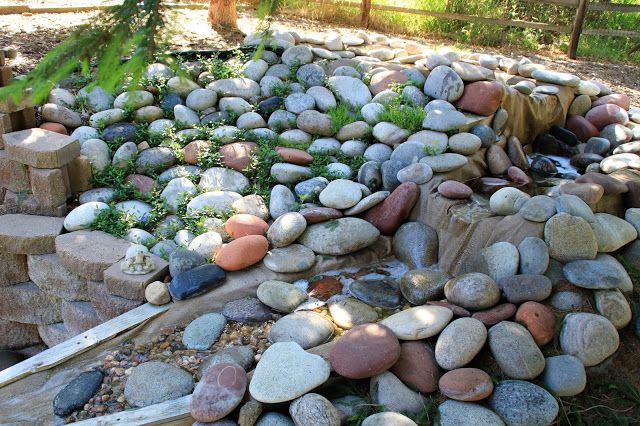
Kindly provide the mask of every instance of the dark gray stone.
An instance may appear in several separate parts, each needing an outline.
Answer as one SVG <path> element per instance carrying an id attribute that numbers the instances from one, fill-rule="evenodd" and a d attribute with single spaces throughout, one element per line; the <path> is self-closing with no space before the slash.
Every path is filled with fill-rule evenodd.
<path id="1" fill-rule="evenodd" d="M 392 284 L 384 280 L 356 280 L 349 285 L 349 290 L 352 295 L 358 299 L 370 305 L 389 309 L 398 307 L 402 302 L 402 296 L 399 290 Z"/>
<path id="2" fill-rule="evenodd" d="M 495 387 L 494 392 L 489 399 L 489 404 L 494 411 L 509 425 L 538 425 L 542 426 L 551 424 L 558 414 L 559 408 L 558 403 L 552 395 L 541 387 L 529 382 L 518 380 L 505 380 L 498 383 Z"/>
<path id="3" fill-rule="evenodd" d="M 185 249 L 177 249 L 171 253 L 169 261 L 169 270 L 172 277 L 179 275 L 180 273 L 188 271 L 196 267 L 203 265 L 207 263 L 206 258 L 197 252 Z"/>
<path id="4" fill-rule="evenodd" d="M 242 323 L 261 323 L 273 319 L 275 314 L 268 306 L 264 304 L 258 299 L 254 297 L 249 297 L 232 301 L 225 304 L 222 312 L 225 317 L 230 320 Z"/>
<path id="5" fill-rule="evenodd" d="M 134 141 L 135 139 L 137 128 L 134 124 L 130 123 L 117 123 L 108 126 L 104 130 L 102 134 L 102 140 L 109 142 L 117 139 L 121 139 L 125 141 Z"/>
<path id="6" fill-rule="evenodd" d="M 169 290 L 173 298 L 178 300 L 182 300 L 194 295 L 210 290 L 222 284 L 225 279 L 225 272 L 219 266 L 211 264 L 206 264 L 181 273 L 174 277 L 169 286 Z"/>
<path id="7" fill-rule="evenodd" d="M 55 397 L 53 401 L 53 406 L 54 414 L 58 416 L 66 416 L 75 411 L 81 409 L 88 400 L 98 391 L 103 380 L 103 374 L 99 371 L 89 371 L 82 373 L 66 385 Z"/>
<path id="8" fill-rule="evenodd" d="M 482 143 L 482 147 L 486 148 L 492 145 L 496 142 L 496 135 L 492 128 L 487 125 L 481 124 L 473 127 L 469 132 L 477 136 L 481 139 Z"/>

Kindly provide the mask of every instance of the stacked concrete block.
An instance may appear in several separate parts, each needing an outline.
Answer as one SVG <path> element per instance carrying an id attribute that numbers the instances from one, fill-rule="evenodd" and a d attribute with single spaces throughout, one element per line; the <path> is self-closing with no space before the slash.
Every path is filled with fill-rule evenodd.
<path id="1" fill-rule="evenodd" d="M 0 151 L 0 203 L 0 213 L 21 213 L 63 217 L 67 212 L 67 201 L 74 193 L 87 190 L 90 184 L 91 169 L 87 159 L 80 155 L 80 145 L 77 139 L 42 129 L 29 129 L 2 135 L 4 149 Z"/>
<path id="2" fill-rule="evenodd" d="M 4 99 L 0 100 L 0 135 L 3 134 L 35 127 L 36 123 L 35 109 L 33 104 L 27 95 L 23 100 L 16 102 L 12 99 Z M 0 88 L 10 84 L 13 78 L 13 73 L 10 66 L 5 65 L 5 59 L 4 52 L 0 50 Z M 2 142 L 0 142 L 0 150 L 2 147 Z"/>

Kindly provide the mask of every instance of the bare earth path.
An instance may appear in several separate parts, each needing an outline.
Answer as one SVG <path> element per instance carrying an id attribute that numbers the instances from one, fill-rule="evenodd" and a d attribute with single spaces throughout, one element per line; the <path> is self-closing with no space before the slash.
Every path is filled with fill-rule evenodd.
<path id="1" fill-rule="evenodd" d="M 35 14 L 30 16 L 16 15 L 0 15 L 0 47 L 9 46 L 17 47 L 21 55 L 15 60 L 10 62 L 18 72 L 25 72 L 31 69 L 44 54 L 63 39 L 74 26 L 95 19 L 96 13 Z M 566 58 L 564 52 L 554 51 L 516 51 L 510 48 L 498 49 L 487 49 L 476 46 L 464 46 L 465 49 L 495 53 L 516 57 L 525 55 L 556 70 L 572 72 L 586 79 L 594 78 L 610 86 L 615 90 L 630 95 L 633 105 L 640 105 L 640 67 L 621 63 L 596 62 L 583 59 L 573 61 Z M 175 35 L 172 48 L 179 49 L 211 49 L 236 47 L 243 39 L 241 32 L 219 31 L 211 30 L 206 21 L 206 10 L 182 10 L 176 12 L 173 18 Z M 273 23 L 273 28 L 318 33 L 333 31 L 344 33 L 357 32 L 358 28 L 331 27 L 326 24 L 295 17 L 281 17 Z M 253 14 L 241 13 L 238 22 L 240 29 L 245 33 L 253 31 L 259 23 Z M 406 37 L 423 43 L 428 46 L 436 47 L 450 43 L 446 39 Z M 49 5 L 65 4 L 55 0 L 45 3 Z M 13 0 L 13 4 L 26 2 Z"/>

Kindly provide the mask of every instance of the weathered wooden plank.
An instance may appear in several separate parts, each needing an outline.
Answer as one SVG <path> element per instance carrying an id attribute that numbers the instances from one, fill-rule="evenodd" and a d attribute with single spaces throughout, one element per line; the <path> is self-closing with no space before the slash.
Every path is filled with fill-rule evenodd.
<path id="1" fill-rule="evenodd" d="M 632 4 L 605 3 L 598 3 L 590 2 L 588 5 L 588 11 L 609 11 L 623 13 L 633 13 L 640 12 L 640 5 Z"/>
<path id="2" fill-rule="evenodd" d="M 171 304 L 158 306 L 147 303 L 97 326 L 73 338 L 59 344 L 28 359 L 0 372 L 0 387 L 3 387 L 22 378 L 43 370 L 47 370 L 90 349 L 107 340 L 152 318 L 169 309 Z"/>
<path id="3" fill-rule="evenodd" d="M 625 30 L 601 29 L 584 28 L 582 31 L 582 34 L 593 35 L 606 36 L 623 37 L 640 38 L 640 32 L 637 31 Z"/>
<path id="4" fill-rule="evenodd" d="M 193 421 L 191 417 L 189 408 L 191 400 L 191 394 L 177 399 L 137 409 L 125 411 L 81 421 L 76 423 L 77 425 L 88 426 L 132 425 L 146 426 L 167 424 L 175 422 L 179 420 L 187 420 L 190 425 Z"/>

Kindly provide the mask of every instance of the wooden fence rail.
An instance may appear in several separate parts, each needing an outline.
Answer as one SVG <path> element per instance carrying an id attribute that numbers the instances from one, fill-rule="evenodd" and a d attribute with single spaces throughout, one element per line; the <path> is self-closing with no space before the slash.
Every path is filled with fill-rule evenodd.
<path id="1" fill-rule="evenodd" d="M 640 12 L 640 5 L 626 4 L 616 4 L 605 2 L 593 3 L 588 0 L 518 0 L 529 3 L 539 3 L 552 4 L 564 7 L 577 9 L 572 27 L 566 26 L 520 20 L 496 18 L 457 13 L 443 12 L 387 5 L 373 4 L 371 0 L 352 1 L 332 0 L 307 0 L 308 2 L 339 7 L 358 8 L 361 12 L 360 26 L 368 28 L 372 11 L 381 11 L 401 13 L 462 21 L 496 25 L 538 29 L 567 34 L 571 34 L 571 39 L 568 50 L 568 57 L 575 60 L 580 34 L 621 37 L 640 38 L 640 32 L 631 30 L 599 29 L 583 29 L 584 20 L 587 11 L 610 11 L 618 13 L 635 13 Z"/>

